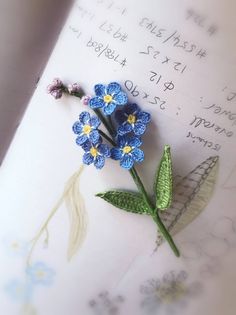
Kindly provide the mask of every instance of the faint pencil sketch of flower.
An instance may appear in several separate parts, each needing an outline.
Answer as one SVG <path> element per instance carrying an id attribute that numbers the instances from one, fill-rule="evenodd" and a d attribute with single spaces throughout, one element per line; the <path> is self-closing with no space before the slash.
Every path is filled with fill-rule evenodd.
<path id="1" fill-rule="evenodd" d="M 38 313 L 36 309 L 33 305 L 26 303 L 28 304 L 24 304 L 22 308 L 21 307 L 20 315 L 37 315 Z"/>
<path id="2" fill-rule="evenodd" d="M 3 243 L 6 250 L 9 256 L 18 256 L 22 257 L 26 255 L 28 251 L 29 245 L 29 243 L 21 240 L 17 240 L 17 239 L 11 237 L 10 239 L 9 237 L 4 239 L 3 238 Z"/>
<path id="3" fill-rule="evenodd" d="M 55 274 L 54 270 L 50 268 L 42 262 L 37 262 L 32 265 L 28 266 L 26 270 L 26 274 L 29 276 L 30 280 L 33 284 L 41 284 L 47 286 L 51 285 L 53 282 L 53 281 Z"/>
<path id="4" fill-rule="evenodd" d="M 91 309 L 92 309 L 94 314 L 99 315 L 117 315 L 122 313 L 120 313 L 121 307 L 121 305 L 124 301 L 124 297 L 120 295 L 115 296 L 111 297 L 109 293 L 110 292 L 105 291 L 100 293 L 97 297 L 89 301 L 89 305 Z"/>
<path id="5" fill-rule="evenodd" d="M 21 281 L 17 279 L 13 279 L 9 281 L 5 287 L 5 290 L 6 292 L 13 300 L 21 302 L 26 303 L 31 299 L 32 293 L 32 286 L 30 282 L 26 281 Z"/>
<path id="6" fill-rule="evenodd" d="M 183 271 L 178 272 L 176 271 L 171 271 L 167 273 L 161 278 L 157 279 L 154 278 L 149 280 L 144 284 L 140 286 L 140 292 L 144 297 L 141 302 L 141 307 L 145 312 L 147 314 L 156 314 L 162 312 L 165 314 L 173 314 L 177 311 L 186 307 L 188 302 L 189 298 L 193 298 L 199 294 L 202 288 L 201 284 L 198 282 L 189 282 L 187 272 Z"/>

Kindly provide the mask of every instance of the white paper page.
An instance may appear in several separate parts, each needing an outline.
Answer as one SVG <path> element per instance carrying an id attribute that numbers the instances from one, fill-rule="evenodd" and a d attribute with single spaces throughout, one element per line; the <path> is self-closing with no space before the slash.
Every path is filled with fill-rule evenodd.
<path id="1" fill-rule="evenodd" d="M 234 1 L 195 1 L 151 0 L 146 2 L 93 0 L 77 2 L 70 15 L 3 165 L 0 172 L 1 238 L 1 287 L 0 304 L 6 314 L 78 315 L 102 314 L 183 314 L 234 315 L 236 310 L 235 293 L 236 232 L 235 197 L 236 181 L 235 150 L 235 114 L 234 107 L 236 100 L 235 80 L 236 49 L 234 37 L 236 29 Z M 116 161 L 109 160 L 100 172 L 93 167 L 86 167 L 81 177 L 81 191 L 84 197 L 89 223 L 85 241 L 75 257 L 68 263 L 67 258 L 69 223 L 67 211 L 64 205 L 59 209 L 48 226 L 49 244 L 44 246 L 45 233 L 33 251 L 31 273 L 26 273 L 27 244 L 34 237 L 61 195 L 67 180 L 81 165 L 82 151 L 75 144 L 75 136 L 70 129 L 84 107 L 73 97 L 64 97 L 57 102 L 44 91 L 55 76 L 67 83 L 79 82 L 89 94 L 93 94 L 93 86 L 97 83 L 119 82 L 128 94 L 130 102 L 137 102 L 141 108 L 152 114 L 152 122 L 143 138 L 146 161 L 137 168 L 150 195 L 152 191 L 154 173 L 161 156 L 164 144 L 171 144 L 174 171 L 177 181 L 210 156 L 219 156 L 219 172 L 214 191 L 204 211 L 189 225 L 174 237 L 182 256 L 176 259 L 166 242 L 155 253 L 156 227 L 150 217 L 126 213 L 95 197 L 96 193 L 115 188 L 137 190 L 127 171 L 123 170 Z"/>

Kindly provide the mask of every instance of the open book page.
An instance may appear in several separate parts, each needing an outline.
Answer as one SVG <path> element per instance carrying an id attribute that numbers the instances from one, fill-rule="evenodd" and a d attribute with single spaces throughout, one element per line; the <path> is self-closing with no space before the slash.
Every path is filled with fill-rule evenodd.
<path id="1" fill-rule="evenodd" d="M 183 314 L 234 315 L 236 308 L 235 296 L 236 228 L 235 202 L 236 176 L 235 150 L 236 102 L 235 74 L 236 56 L 235 35 L 236 29 L 234 1 L 196 1 L 150 0 L 145 2 L 137 1 L 86 0 L 76 2 L 73 8 L 3 164 L 0 172 L 1 238 L 2 242 L 1 253 L 1 305 L 7 314 L 55 314 L 59 315 L 94 314 Z M 186 208 L 192 210 L 173 230 L 175 240 L 181 252 L 181 258 L 176 258 L 166 242 L 156 247 L 157 234 L 156 227 L 148 216 L 126 213 L 95 197 L 96 193 L 115 188 L 137 191 L 127 171 L 121 169 L 117 161 L 109 160 L 100 172 L 91 166 L 84 169 L 80 178 L 80 192 L 83 197 L 88 218 L 87 235 L 76 255 L 68 263 L 67 256 L 70 225 L 66 205 L 62 205 L 53 217 L 34 249 L 31 259 L 31 268 L 26 268 L 29 245 L 59 199 L 70 176 L 79 170 L 82 163 L 82 152 L 76 144 L 71 128 L 81 111 L 87 109 L 74 97 L 64 97 L 57 102 L 46 93 L 46 88 L 55 76 L 67 83 L 79 82 L 88 94 L 93 95 L 93 86 L 98 83 L 120 82 L 130 101 L 137 103 L 144 110 L 151 113 L 152 121 L 143 138 L 145 161 L 137 169 L 151 195 L 154 175 L 165 144 L 171 145 L 177 195 L 174 196 L 173 213 Z"/>

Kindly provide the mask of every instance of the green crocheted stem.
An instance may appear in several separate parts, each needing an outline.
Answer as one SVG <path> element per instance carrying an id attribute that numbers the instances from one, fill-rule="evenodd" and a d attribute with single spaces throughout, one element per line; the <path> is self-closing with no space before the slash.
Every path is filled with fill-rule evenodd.
<path id="1" fill-rule="evenodd" d="M 134 166 L 129 172 L 131 175 L 139 191 L 142 195 L 144 200 L 148 206 L 150 210 L 150 214 L 151 214 L 154 221 L 157 225 L 161 233 L 166 240 L 169 244 L 173 251 L 176 256 L 179 257 L 180 253 L 171 236 L 159 217 L 158 210 L 154 205 L 149 197 L 143 184 Z M 107 121 L 104 124 L 107 130 L 110 134 L 110 135 L 114 134 L 114 133 L 113 129 L 111 133 L 108 130 L 112 128 Z M 107 136 L 103 137 L 105 138 L 113 145 L 115 144 L 114 140 L 105 134 Z M 104 135 L 104 133 L 100 130 L 99 132 Z"/>
<path id="2" fill-rule="evenodd" d="M 159 216 L 158 211 L 157 209 L 156 212 L 152 217 L 154 221 L 157 225 L 162 235 L 166 240 L 169 244 L 174 253 L 177 257 L 180 257 L 180 253 L 178 249 L 173 240 L 173 239 L 168 231 L 162 222 Z"/>
<path id="3" fill-rule="evenodd" d="M 116 143 L 108 136 L 107 135 L 107 134 L 103 132 L 103 131 L 99 129 L 100 130 L 98 130 L 101 136 L 103 137 L 114 146 L 116 146 Z"/>
<path id="4" fill-rule="evenodd" d="M 139 191 L 142 195 L 150 210 L 152 217 L 154 221 L 157 225 L 161 233 L 166 240 L 169 244 L 176 256 L 179 257 L 180 253 L 171 236 L 161 220 L 158 213 L 158 209 L 155 208 L 147 193 L 141 180 L 135 168 L 133 167 L 130 171 L 132 177 Z"/>

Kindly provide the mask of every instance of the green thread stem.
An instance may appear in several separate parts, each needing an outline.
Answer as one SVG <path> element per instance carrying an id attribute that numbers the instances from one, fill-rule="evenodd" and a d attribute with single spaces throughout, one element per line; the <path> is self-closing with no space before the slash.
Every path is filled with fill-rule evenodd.
<path id="1" fill-rule="evenodd" d="M 168 231 L 161 220 L 158 213 L 158 210 L 156 210 L 152 217 L 154 221 L 157 225 L 159 229 L 163 236 L 169 244 L 171 248 L 177 257 L 180 257 L 180 253 L 178 249 L 173 240 L 173 239 Z"/>
<path id="2" fill-rule="evenodd" d="M 140 178 L 135 168 L 133 167 L 130 171 L 130 173 L 138 189 L 143 196 L 143 197 L 151 212 L 152 217 L 154 221 L 157 225 L 159 229 L 163 236 L 169 244 L 176 256 L 179 257 L 180 253 L 168 231 L 162 222 L 159 216 L 158 211 L 154 206 L 148 195 Z"/>
<path id="3" fill-rule="evenodd" d="M 145 201 L 149 208 L 153 213 L 154 205 L 152 203 L 152 202 L 148 196 L 148 195 L 142 182 L 135 168 L 136 167 L 132 167 L 129 171 L 140 193 L 142 194 Z"/>
<path id="4" fill-rule="evenodd" d="M 178 257 L 180 256 L 180 253 L 178 249 L 173 240 L 173 239 L 161 220 L 158 213 L 158 209 L 155 208 L 147 193 L 145 188 L 135 168 L 136 167 L 132 167 L 129 172 L 131 175 L 139 191 L 142 195 L 145 201 L 149 208 L 151 213 L 150 213 L 154 221 L 157 225 L 159 229 L 163 236 L 169 244 L 175 255 Z M 112 138 L 111 138 L 107 135 L 101 130 L 99 130 L 99 133 L 108 141 L 114 146 L 116 145 L 115 141 L 113 140 L 115 133 L 111 118 L 109 116 L 109 123 L 107 120 L 100 111 L 99 109 L 94 109 L 94 111 L 97 115 L 105 127 Z M 78 95 L 74 94 L 74 96 L 79 97 Z"/>
<path id="5" fill-rule="evenodd" d="M 101 121 L 106 128 L 108 132 L 111 136 L 115 133 L 114 132 L 112 128 L 109 124 L 107 120 L 103 115 L 99 109 L 94 109 L 94 111 Z"/>
<path id="6" fill-rule="evenodd" d="M 173 240 L 173 239 L 161 220 L 158 213 L 158 209 L 155 209 L 155 207 L 149 197 L 139 175 L 138 174 L 135 168 L 136 167 L 132 167 L 129 171 L 140 193 L 142 194 L 143 198 L 150 209 L 151 215 L 154 221 L 157 225 L 159 229 L 163 236 L 169 244 L 173 251 L 176 256 L 179 257 L 180 253 L 178 249 Z M 113 145 L 117 145 L 116 144 L 110 137 L 106 135 L 103 131 L 99 130 L 100 134 L 108 141 Z"/>
<path id="7" fill-rule="evenodd" d="M 116 143 L 112 140 L 114 139 L 112 139 L 105 133 L 101 130 L 100 129 L 98 130 L 101 136 L 105 138 L 108 142 L 114 146 L 116 146 Z"/>

